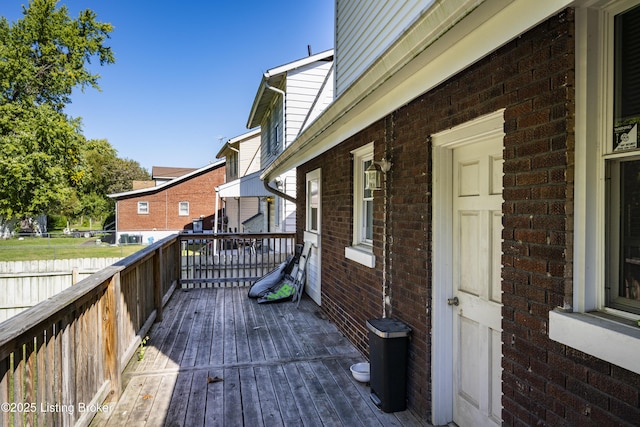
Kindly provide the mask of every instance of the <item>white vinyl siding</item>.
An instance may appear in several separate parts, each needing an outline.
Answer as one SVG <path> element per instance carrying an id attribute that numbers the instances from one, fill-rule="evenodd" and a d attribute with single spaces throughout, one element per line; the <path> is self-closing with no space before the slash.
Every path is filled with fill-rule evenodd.
<path id="1" fill-rule="evenodd" d="M 286 87 L 287 96 L 286 107 L 286 140 L 285 147 L 289 145 L 298 135 L 319 93 L 332 66 L 332 61 L 319 61 L 292 71 L 287 74 Z"/>
<path id="2" fill-rule="evenodd" d="M 332 65 L 319 92 L 317 97 L 302 126 L 301 132 L 321 114 L 332 102 L 334 98 L 334 69 Z"/>
<path id="3" fill-rule="evenodd" d="M 260 159 L 261 155 L 260 150 L 260 133 L 254 137 L 245 141 L 242 141 L 240 145 L 239 162 L 238 167 L 239 165 L 238 176 L 240 177 L 245 176 L 260 170 Z"/>
<path id="4" fill-rule="evenodd" d="M 338 96 L 347 88 L 402 34 L 412 25 L 419 16 L 433 4 L 435 0 L 406 0 L 402 1 L 368 0 L 336 0 L 336 46 L 335 50 L 336 70 L 336 95 Z"/>

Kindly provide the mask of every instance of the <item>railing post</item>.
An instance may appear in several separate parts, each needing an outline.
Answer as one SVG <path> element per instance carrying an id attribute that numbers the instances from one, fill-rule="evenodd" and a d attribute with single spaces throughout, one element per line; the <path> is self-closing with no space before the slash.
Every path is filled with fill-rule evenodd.
<path id="1" fill-rule="evenodd" d="M 163 306 L 163 281 L 162 272 L 164 271 L 163 264 L 163 249 L 161 245 L 156 252 L 154 259 L 153 267 L 154 285 L 154 301 L 155 309 L 156 313 L 155 322 L 159 322 L 162 320 Z"/>
<path id="2" fill-rule="evenodd" d="M 179 234 L 176 240 L 175 261 L 175 267 L 174 272 L 176 275 L 176 288 L 182 288 L 182 240 Z"/>
<path id="3" fill-rule="evenodd" d="M 119 341 L 119 311 L 118 302 L 120 298 L 120 272 L 117 272 L 111 279 L 106 289 L 102 305 L 103 354 L 104 359 L 103 362 L 105 379 L 110 381 L 110 398 L 115 399 L 119 399 L 121 392 L 121 377 L 119 360 L 120 356 Z"/>

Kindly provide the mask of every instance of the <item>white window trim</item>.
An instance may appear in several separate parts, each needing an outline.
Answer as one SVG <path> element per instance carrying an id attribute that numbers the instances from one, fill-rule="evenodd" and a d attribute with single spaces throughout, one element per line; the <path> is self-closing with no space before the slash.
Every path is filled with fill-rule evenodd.
<path id="1" fill-rule="evenodd" d="M 188 201 L 180 201 L 178 204 L 178 212 L 179 216 L 189 216 L 190 212 L 190 205 Z M 186 204 L 186 213 L 181 209 L 182 205 L 182 204 Z"/>
<path id="2" fill-rule="evenodd" d="M 613 73 L 613 62 L 610 35 L 613 16 L 633 6 L 633 0 L 622 0 L 603 10 L 576 8 L 576 81 L 575 162 L 574 217 L 573 297 L 572 304 L 549 312 L 549 338 L 611 363 L 640 374 L 640 329 L 631 323 L 639 317 L 605 307 L 605 293 L 604 284 L 606 272 L 605 265 L 605 161 L 603 156 L 607 147 L 611 146 L 611 135 L 613 110 L 611 93 Z M 603 317 L 600 312 L 619 317 L 619 321 Z M 598 42 L 597 48 L 587 42 L 590 36 Z M 590 120 L 595 117 L 605 117 L 608 121 Z"/>
<path id="3" fill-rule="evenodd" d="M 137 213 L 143 215 L 148 215 L 149 213 L 149 202 L 147 201 L 138 201 L 137 204 Z M 146 209 L 141 209 L 142 204 L 143 205 L 146 206 Z"/>
<path id="4" fill-rule="evenodd" d="M 375 268 L 375 256 L 373 253 L 373 245 L 362 243 L 362 218 L 363 214 L 362 209 L 362 193 L 364 174 L 362 167 L 363 161 L 373 159 L 374 143 L 371 142 L 355 150 L 351 151 L 353 158 L 354 169 L 353 182 L 353 233 L 352 246 L 345 247 L 345 257 L 351 260 L 370 268 Z"/>

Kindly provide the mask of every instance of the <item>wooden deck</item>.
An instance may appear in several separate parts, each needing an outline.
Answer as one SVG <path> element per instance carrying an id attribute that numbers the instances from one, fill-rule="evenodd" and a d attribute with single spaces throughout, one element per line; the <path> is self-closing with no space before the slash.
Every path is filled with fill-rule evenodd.
<path id="1" fill-rule="evenodd" d="M 379 410 L 369 399 L 369 387 L 354 380 L 349 370 L 351 364 L 365 359 L 339 332 L 334 324 L 323 318 L 317 306 L 307 298 L 303 298 L 298 309 L 290 302 L 260 305 L 247 297 L 247 288 L 176 290 L 164 310 L 163 321 L 152 326 L 142 360 L 135 356 L 123 374 L 126 386 L 118 402 L 109 403 L 108 410 L 98 413 L 91 424 L 97 426 L 281 426 L 415 426 L 428 424 L 419 420 L 409 411 L 388 414 Z"/>

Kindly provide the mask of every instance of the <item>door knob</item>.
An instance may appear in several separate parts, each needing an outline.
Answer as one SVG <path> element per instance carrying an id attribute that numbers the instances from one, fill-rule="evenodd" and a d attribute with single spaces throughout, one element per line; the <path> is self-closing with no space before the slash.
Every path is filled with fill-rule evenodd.
<path id="1" fill-rule="evenodd" d="M 451 306 L 451 305 L 456 306 L 460 305 L 459 304 L 459 300 L 458 297 L 454 297 L 452 298 L 448 298 L 447 300 L 447 304 Z"/>

